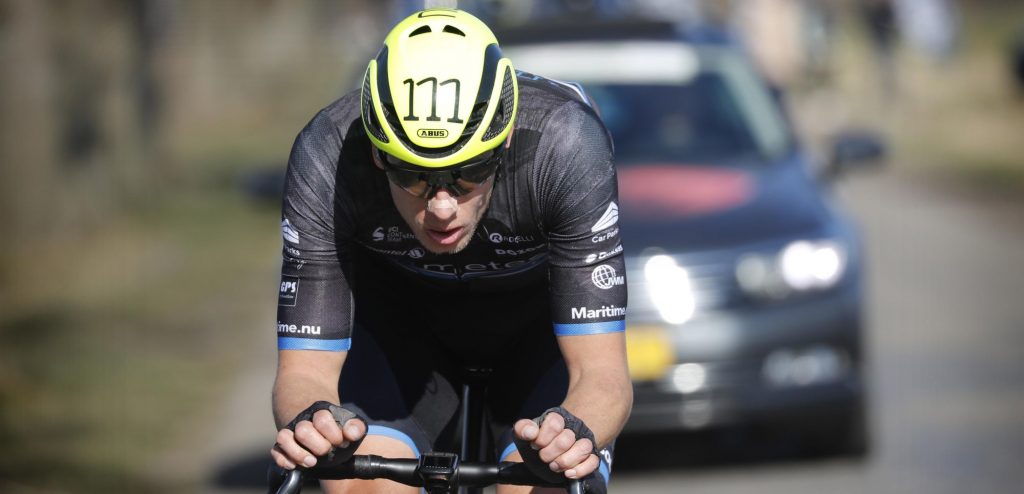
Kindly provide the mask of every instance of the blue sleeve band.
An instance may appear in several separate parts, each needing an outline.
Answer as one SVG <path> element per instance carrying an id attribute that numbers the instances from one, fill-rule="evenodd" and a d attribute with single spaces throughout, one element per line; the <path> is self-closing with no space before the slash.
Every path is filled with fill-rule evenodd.
<path id="1" fill-rule="evenodd" d="M 413 440 L 408 435 L 401 431 L 389 427 L 376 425 L 369 425 L 366 435 L 375 435 L 393 438 L 403 442 L 413 451 L 414 455 L 418 458 L 420 454 L 419 450 Z"/>
<path id="2" fill-rule="evenodd" d="M 351 346 L 351 338 L 328 340 L 323 340 L 306 338 L 278 337 L 278 350 L 311 350 L 332 351 L 337 352 L 350 350 Z"/>
<path id="3" fill-rule="evenodd" d="M 587 335 L 608 333 L 621 332 L 625 331 L 625 320 L 613 321 L 594 323 L 578 323 L 564 324 L 554 323 L 555 336 L 566 336 Z"/>

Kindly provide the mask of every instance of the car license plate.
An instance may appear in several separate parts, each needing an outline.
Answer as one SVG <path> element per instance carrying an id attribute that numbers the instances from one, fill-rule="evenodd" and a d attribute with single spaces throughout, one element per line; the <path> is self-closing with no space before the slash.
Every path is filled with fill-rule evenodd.
<path id="1" fill-rule="evenodd" d="M 629 326 L 626 331 L 627 349 L 627 355 L 631 377 L 635 381 L 648 381 L 661 378 L 675 362 L 675 352 L 667 331 L 663 326 Z"/>

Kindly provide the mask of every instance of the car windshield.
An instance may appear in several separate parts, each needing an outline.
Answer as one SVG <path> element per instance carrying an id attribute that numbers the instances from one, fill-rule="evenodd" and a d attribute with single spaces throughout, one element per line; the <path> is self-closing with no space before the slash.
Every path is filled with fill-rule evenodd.
<path id="1" fill-rule="evenodd" d="M 556 79 L 579 82 L 593 99 L 615 142 L 617 163 L 621 165 L 658 162 L 721 164 L 751 163 L 777 159 L 792 149 L 788 125 L 768 90 L 740 54 L 727 47 L 693 47 L 677 43 L 647 43 L 634 45 L 566 44 L 553 49 L 533 49 L 515 52 L 523 61 L 525 70 Z"/>

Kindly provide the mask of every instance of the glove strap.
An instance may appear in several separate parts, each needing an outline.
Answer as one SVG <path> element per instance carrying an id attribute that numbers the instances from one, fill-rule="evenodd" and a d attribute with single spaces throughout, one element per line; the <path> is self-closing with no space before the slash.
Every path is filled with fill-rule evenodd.
<path id="1" fill-rule="evenodd" d="M 293 420 L 286 425 L 287 429 L 294 431 L 299 422 L 312 420 L 316 412 L 327 409 L 332 415 L 339 427 L 343 427 L 346 422 L 352 419 L 361 420 L 366 426 L 366 420 L 362 417 L 351 411 L 326 401 L 317 401 L 298 414 Z M 351 458 L 364 438 L 350 442 L 349 446 L 342 448 L 335 447 L 323 457 L 318 458 L 317 466 L 313 469 L 322 467 L 327 468 L 344 462 Z"/>
<path id="2" fill-rule="evenodd" d="M 513 435 L 516 446 L 526 465 L 534 475 L 553 483 L 563 482 L 567 480 L 563 473 L 552 471 L 547 463 L 541 460 L 539 456 L 539 451 L 533 449 L 530 442 Z M 598 455 L 599 460 L 601 456 L 596 448 L 596 441 L 593 433 L 582 420 L 572 414 L 563 407 L 555 407 L 547 410 L 533 421 L 540 427 L 547 415 L 551 413 L 557 413 L 563 417 L 566 429 L 572 430 L 577 440 L 585 438 L 590 440 L 592 444 L 592 454 Z"/>

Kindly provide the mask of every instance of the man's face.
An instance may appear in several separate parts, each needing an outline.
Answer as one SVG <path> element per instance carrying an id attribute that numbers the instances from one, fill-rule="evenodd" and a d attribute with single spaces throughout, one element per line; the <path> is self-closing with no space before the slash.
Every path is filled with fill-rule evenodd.
<path id="1" fill-rule="evenodd" d="M 475 230 L 489 203 L 493 187 L 493 176 L 469 193 L 454 197 L 446 190 L 441 190 L 429 201 L 421 197 L 417 197 L 389 181 L 390 189 L 394 204 L 420 243 L 429 251 L 435 253 L 456 253 L 464 249 L 472 239 Z M 374 157 L 380 167 L 376 153 Z"/>

